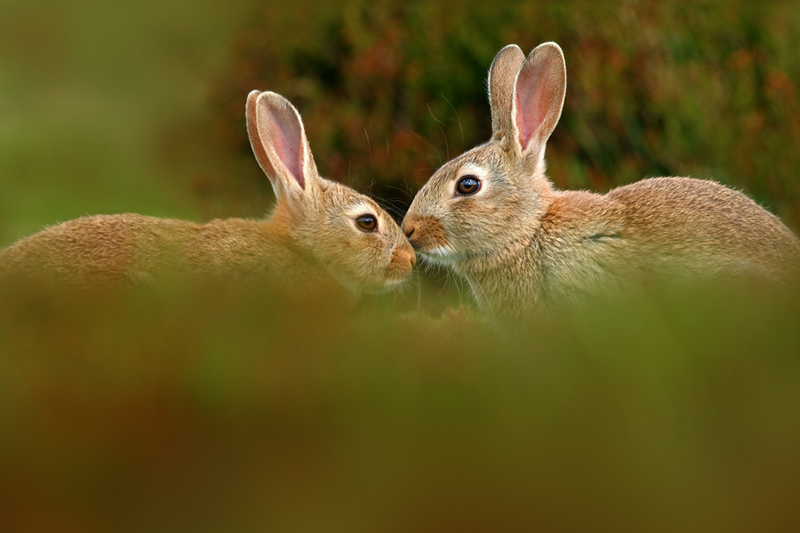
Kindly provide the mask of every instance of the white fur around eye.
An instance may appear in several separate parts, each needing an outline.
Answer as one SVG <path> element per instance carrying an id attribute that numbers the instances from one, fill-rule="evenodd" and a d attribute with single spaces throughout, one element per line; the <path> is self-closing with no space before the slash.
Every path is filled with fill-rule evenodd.
<path id="1" fill-rule="evenodd" d="M 354 219 L 360 216 L 365 215 L 371 215 L 379 219 L 377 212 L 373 206 L 366 202 L 359 202 L 350 206 L 345 210 L 344 215 L 349 218 Z"/>
<path id="2" fill-rule="evenodd" d="M 472 175 L 483 181 L 487 174 L 486 170 L 482 167 L 473 163 L 466 163 L 462 166 L 461 166 L 455 177 L 454 182 L 461 178 L 468 175 Z"/>
<path id="3" fill-rule="evenodd" d="M 344 212 L 344 216 L 350 220 L 353 228 L 362 231 L 357 227 L 356 219 L 365 215 L 370 215 L 374 217 L 377 223 L 379 229 L 381 224 L 378 214 L 373 206 L 366 202 L 359 202 L 348 207 Z"/>
<path id="4" fill-rule="evenodd" d="M 466 176 L 475 176 L 481 183 L 481 189 L 474 194 L 479 194 L 486 189 L 488 172 L 482 167 L 473 163 L 465 163 L 452 178 L 451 187 L 452 192 L 454 193 L 459 180 Z"/>

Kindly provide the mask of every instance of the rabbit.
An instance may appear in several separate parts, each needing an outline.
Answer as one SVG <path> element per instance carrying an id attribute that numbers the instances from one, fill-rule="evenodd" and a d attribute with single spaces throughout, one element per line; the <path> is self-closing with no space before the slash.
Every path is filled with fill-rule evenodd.
<path id="1" fill-rule="evenodd" d="M 604 195 L 583 191 L 556 190 L 545 174 L 544 148 L 561 115 L 566 91 L 566 68 L 562 49 L 552 41 L 538 46 L 526 57 L 516 44 L 501 49 L 489 70 L 492 139 L 445 163 L 419 190 L 400 225 L 421 258 L 433 264 L 447 266 L 467 281 L 481 311 L 500 319 L 530 316 L 543 309 L 573 305 L 590 295 L 630 286 L 631 277 L 649 273 L 692 280 L 721 279 L 730 274 L 781 280 L 795 274 L 800 263 L 800 242 L 781 221 L 743 194 L 712 181 L 678 177 L 651 178 L 614 189 Z"/>
<path id="2" fill-rule="evenodd" d="M 355 292 L 378 290 L 398 284 L 409 275 L 415 262 L 415 253 L 393 219 L 371 199 L 339 183 L 320 177 L 306 137 L 301 116 L 289 101 L 277 93 L 252 91 L 246 101 L 246 122 L 251 145 L 258 163 L 271 181 L 278 202 L 267 219 L 217 219 L 204 224 L 132 214 L 86 216 L 44 229 L 0 251 L 0 271 L 5 275 L 62 282 L 70 286 L 88 286 L 149 281 L 166 272 L 191 275 L 245 277 L 262 276 L 282 284 L 284 280 L 300 283 L 319 279 L 319 273 Z"/>

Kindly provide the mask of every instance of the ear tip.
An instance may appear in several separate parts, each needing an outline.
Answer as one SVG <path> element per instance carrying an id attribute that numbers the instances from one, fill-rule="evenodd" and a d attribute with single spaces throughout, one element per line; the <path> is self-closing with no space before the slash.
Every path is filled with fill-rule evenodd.
<path id="1" fill-rule="evenodd" d="M 257 102 L 257 106 L 263 109 L 269 108 L 275 111 L 284 112 L 291 112 L 299 117 L 299 113 L 292 103 L 285 97 L 276 92 L 268 91 L 262 91 L 258 97 Z"/>
<path id="2" fill-rule="evenodd" d="M 260 91 L 256 90 L 252 90 L 248 95 L 246 101 L 246 113 L 250 113 L 255 107 Z"/>
<path id="3" fill-rule="evenodd" d="M 505 57 L 518 56 L 518 58 L 524 59 L 525 55 L 521 48 L 515 44 L 509 44 L 504 47 L 499 51 L 495 57 L 493 63 L 495 63 L 501 58 Z"/>
<path id="4" fill-rule="evenodd" d="M 563 58 L 564 56 L 562 48 L 554 41 L 550 41 L 541 44 L 534 49 L 532 53 L 537 53 L 537 55 L 544 54 L 553 55 L 558 56 Z"/>
<path id="5" fill-rule="evenodd" d="M 557 42 L 553 41 L 548 41 L 543 43 L 539 46 L 546 47 L 544 46 L 551 47 L 552 47 L 560 49 L 560 47 Z"/>
<path id="6" fill-rule="evenodd" d="M 260 93 L 259 99 L 265 101 L 270 100 L 276 102 L 288 102 L 288 99 L 277 93 L 272 91 L 264 91 Z"/>
<path id="7" fill-rule="evenodd" d="M 563 75 L 566 76 L 566 60 L 562 50 L 558 44 L 554 42 L 547 42 L 541 44 L 532 50 L 526 59 L 522 69 L 524 71 L 537 70 L 545 65 L 550 69 L 554 69 L 558 71 L 562 71 Z"/>
<path id="8" fill-rule="evenodd" d="M 257 98 L 257 102 L 259 106 L 262 106 L 267 103 L 272 99 L 270 95 L 276 94 L 269 91 L 263 91 L 258 94 Z"/>
<path id="9" fill-rule="evenodd" d="M 516 51 L 522 52 L 522 50 L 517 44 L 511 43 L 513 44 L 509 44 L 502 48 L 500 52 L 504 52 L 513 50 Z"/>

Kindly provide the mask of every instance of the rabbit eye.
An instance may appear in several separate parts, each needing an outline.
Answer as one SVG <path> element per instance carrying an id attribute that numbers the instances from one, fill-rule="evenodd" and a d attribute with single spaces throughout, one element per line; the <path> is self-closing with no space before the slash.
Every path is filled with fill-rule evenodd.
<path id="1" fill-rule="evenodd" d="M 366 215 L 362 215 L 356 218 L 356 224 L 359 229 L 365 232 L 373 232 L 377 231 L 377 220 L 373 215 L 367 214 Z"/>
<path id="2" fill-rule="evenodd" d="M 477 193 L 480 189 L 481 183 L 479 179 L 473 175 L 468 175 L 463 177 L 457 182 L 456 189 L 456 193 L 463 196 L 470 195 Z"/>

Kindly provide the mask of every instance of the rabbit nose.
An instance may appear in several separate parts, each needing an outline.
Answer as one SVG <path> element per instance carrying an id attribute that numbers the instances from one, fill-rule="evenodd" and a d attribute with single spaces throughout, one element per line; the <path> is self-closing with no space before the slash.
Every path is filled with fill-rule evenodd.
<path id="1" fill-rule="evenodd" d="M 430 216 L 416 217 L 407 217 L 403 222 L 401 226 L 403 232 L 414 249 L 425 251 L 440 246 L 446 246 L 448 241 L 446 232 L 440 220 Z"/>
<path id="2" fill-rule="evenodd" d="M 417 219 L 413 218 L 406 217 L 403 221 L 401 225 L 401 229 L 404 234 L 409 241 L 413 245 L 412 237 L 418 229 L 418 223 Z"/>
<path id="3" fill-rule="evenodd" d="M 416 255 L 412 247 L 406 244 L 405 246 L 399 247 L 394 250 L 393 255 L 393 259 L 399 263 L 409 263 L 412 268 L 416 262 Z"/>

